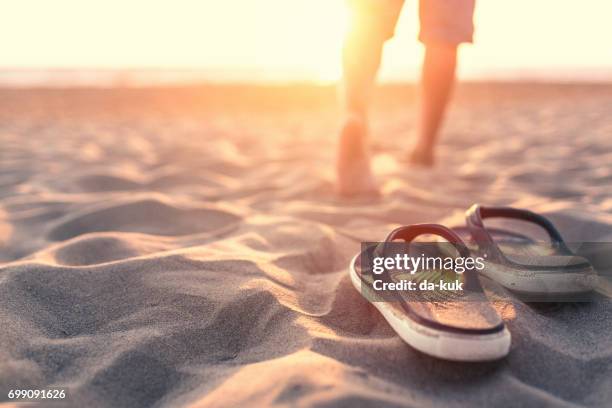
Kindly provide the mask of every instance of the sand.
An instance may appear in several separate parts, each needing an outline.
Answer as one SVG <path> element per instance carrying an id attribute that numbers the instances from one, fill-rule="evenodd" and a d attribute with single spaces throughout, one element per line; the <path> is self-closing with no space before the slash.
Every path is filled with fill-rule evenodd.
<path id="1" fill-rule="evenodd" d="M 397 225 L 424 222 L 461 225 L 464 211 L 474 202 L 526 207 L 550 216 L 567 240 L 612 241 L 612 85 L 467 84 L 460 87 L 442 137 L 438 166 L 434 170 L 412 169 L 403 160 L 413 135 L 414 89 L 406 85 L 380 89 L 373 118 L 374 166 L 383 191 L 380 199 L 344 200 L 334 196 L 332 164 L 337 113 L 333 87 L 277 87 L 217 86 L 132 90 L 0 90 L 0 402 L 10 389 L 53 387 L 68 388 L 69 399 L 61 405 L 80 407 L 193 407 L 287 405 L 310 406 L 611 406 L 612 398 L 612 306 L 602 281 L 602 295 L 590 304 L 526 304 L 510 296 L 501 311 L 513 337 L 510 355 L 500 362 L 477 364 L 446 363 L 419 353 L 402 342 L 379 315 L 350 284 L 346 266 L 362 240 L 380 240 Z"/>

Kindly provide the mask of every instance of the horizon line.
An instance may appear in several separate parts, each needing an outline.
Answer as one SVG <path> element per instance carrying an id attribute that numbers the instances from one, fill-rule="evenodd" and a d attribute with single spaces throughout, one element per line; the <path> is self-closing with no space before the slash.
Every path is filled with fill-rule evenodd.
<path id="1" fill-rule="evenodd" d="M 152 67 L 51 67 L 47 68 L 29 67 L 0 67 L 0 88 L 16 88 L 47 87 L 51 88 L 72 87 L 94 87 L 98 88 L 117 87 L 148 87 L 183 86 L 203 84 L 268 85 L 331 85 L 338 82 L 338 78 L 317 78 L 312 72 L 294 70 L 268 69 L 253 67 L 236 68 L 218 67 L 180 67 L 174 68 Z M 559 67 L 557 68 L 518 68 L 508 69 L 484 68 L 474 73 L 463 73 L 459 78 L 461 82 L 556 83 L 612 83 L 612 67 L 577 67 L 571 68 Z M 418 73 L 413 70 L 405 70 L 401 72 L 392 72 L 379 79 L 381 84 L 408 84 L 418 82 Z"/>

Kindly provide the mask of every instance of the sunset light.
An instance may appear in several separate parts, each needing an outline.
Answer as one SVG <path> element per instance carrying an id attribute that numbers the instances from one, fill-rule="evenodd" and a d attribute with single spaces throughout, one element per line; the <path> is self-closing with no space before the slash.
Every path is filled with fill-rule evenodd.
<path id="1" fill-rule="evenodd" d="M 346 25 L 346 0 L 226 0 L 221 2 L 208 0 L 162 1 L 123 1 L 87 2 L 76 0 L 60 0 L 49 2 L 24 0 L 14 3 L 0 15 L 0 69 L 88 68 L 103 69 L 185 69 L 206 71 L 212 79 L 287 80 L 327 81 L 339 78 L 340 66 L 339 52 Z M 587 2 L 542 0 L 536 1 L 518 0 L 513 2 L 493 1 L 477 1 L 475 43 L 462 48 L 460 77 L 472 78 L 506 76 L 529 72 L 579 74 L 581 70 L 609 72 L 612 67 L 612 53 L 608 52 L 612 28 L 606 21 L 612 13 L 612 3 L 606 0 L 592 0 Z M 417 0 L 406 1 L 394 39 L 387 43 L 381 79 L 416 79 L 422 55 L 422 47 L 415 38 L 418 28 Z M 21 47 L 13 46 L 18 38 Z"/>
<path id="2" fill-rule="evenodd" d="M 0 26 L 0 407 L 34 406 L 75 408 L 342 407 L 612 407 L 612 101 L 611 0 L 17 0 L 3 3 Z"/>

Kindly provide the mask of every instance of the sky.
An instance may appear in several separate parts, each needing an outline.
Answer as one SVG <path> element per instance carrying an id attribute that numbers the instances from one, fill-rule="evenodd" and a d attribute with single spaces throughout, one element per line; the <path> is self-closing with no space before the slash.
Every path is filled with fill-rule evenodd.
<path id="1" fill-rule="evenodd" d="M 55 0 L 51 1 L 29 0 L 5 1 L 0 20 L 0 70 L 65 68 L 76 69 L 145 69 L 150 68 L 202 70 L 214 77 L 330 81 L 339 77 L 339 53 L 346 24 L 345 0 Z M 481 0 L 477 2 L 475 44 L 461 47 L 460 76 L 470 78 L 483 78 L 511 76 L 612 76 L 612 26 L 609 22 L 612 15 L 612 0 Z M 381 78 L 393 80 L 412 79 L 416 77 L 424 48 L 415 40 L 418 29 L 417 0 L 407 0 L 394 39 L 386 45 Z"/>

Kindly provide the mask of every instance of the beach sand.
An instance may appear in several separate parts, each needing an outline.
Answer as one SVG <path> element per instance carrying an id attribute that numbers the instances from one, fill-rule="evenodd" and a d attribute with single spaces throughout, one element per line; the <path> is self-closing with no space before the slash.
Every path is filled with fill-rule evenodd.
<path id="1" fill-rule="evenodd" d="M 61 405 L 113 407 L 181 406 L 192 407 L 287 405 L 316 406 L 611 406 L 612 397 L 612 304 L 601 281 L 601 295 L 592 304 L 526 304 L 511 296 L 500 310 L 512 334 L 511 353 L 502 361 L 479 364 L 448 363 L 423 355 L 402 342 L 375 309 L 352 287 L 347 272 L 349 259 L 358 251 L 361 241 L 381 240 L 396 225 L 424 222 L 462 225 L 464 211 L 475 202 L 528 208 L 550 216 L 568 241 L 612 241 L 612 85 L 466 84 L 459 87 L 443 133 L 436 169 L 413 169 L 404 162 L 414 129 L 415 88 L 408 86 L 381 87 L 372 117 L 374 166 L 383 191 L 380 199 L 345 200 L 334 196 L 333 165 L 337 112 L 334 87 L 294 86 L 290 87 L 210 86 L 159 89 L 1 90 L 0 99 L 0 401 L 7 401 L 7 390 L 50 387 L 67 388 L 69 399 Z"/>

